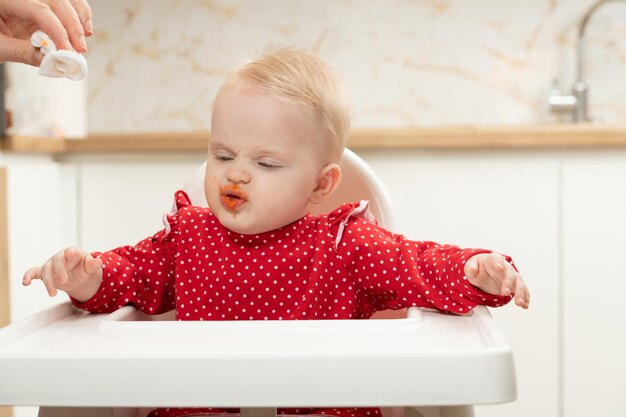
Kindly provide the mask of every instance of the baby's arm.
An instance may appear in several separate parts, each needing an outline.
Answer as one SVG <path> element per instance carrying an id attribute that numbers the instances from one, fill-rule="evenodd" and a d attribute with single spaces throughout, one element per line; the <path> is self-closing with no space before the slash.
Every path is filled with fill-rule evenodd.
<path id="1" fill-rule="evenodd" d="M 165 232 L 161 231 L 151 237 L 145 239 L 134 246 L 122 246 L 109 251 L 90 254 L 75 248 L 70 248 L 56 254 L 40 267 L 31 268 L 24 276 L 23 285 L 30 285 L 33 279 L 42 279 L 50 295 L 56 295 L 58 288 L 68 293 L 77 307 L 92 312 L 112 312 L 123 306 L 131 304 L 148 314 L 155 314 L 174 309 L 174 274 L 173 257 L 175 253 L 169 240 L 164 239 Z"/>
<path id="2" fill-rule="evenodd" d="M 76 248 L 69 248 L 56 254 L 40 267 L 31 268 L 24 276 L 23 285 L 30 285 L 33 279 L 42 279 L 50 295 L 55 296 L 58 289 L 67 292 L 76 306 L 84 310 L 101 313 L 114 311 L 125 305 L 132 305 L 148 314 L 158 314 L 175 308 L 175 263 L 180 225 L 181 210 L 191 205 L 185 192 L 177 192 L 176 197 L 176 211 L 167 215 L 164 229 L 132 246 L 121 246 L 112 250 L 90 254 Z"/>
<path id="3" fill-rule="evenodd" d="M 472 256 L 466 263 L 464 269 L 465 276 L 471 284 L 485 292 L 490 294 L 507 296 L 515 294 L 515 304 L 526 309 L 529 307 L 530 294 L 528 289 L 521 276 L 503 256 L 495 252 L 493 253 L 483 253 Z"/>
<path id="4" fill-rule="evenodd" d="M 28 287 L 34 279 L 41 279 L 46 287 L 47 291 L 50 296 L 56 296 L 58 290 L 64 291 L 72 297 L 81 302 L 89 300 L 98 290 L 102 281 L 102 261 L 81 249 L 71 247 L 63 250 L 54 255 L 41 266 L 30 268 L 25 274 L 23 278 L 23 285 Z"/>
<path id="5" fill-rule="evenodd" d="M 480 304 L 495 307 L 506 304 L 518 290 L 522 293 L 522 307 L 528 304 L 528 294 L 521 278 L 507 258 L 498 254 L 490 255 L 490 251 L 478 249 L 465 249 L 452 245 L 444 245 L 428 241 L 413 241 L 357 218 L 346 223 L 337 251 L 369 308 L 376 310 L 401 308 L 413 306 L 428 307 L 463 314 Z M 494 262 L 492 276 L 486 270 L 490 268 L 485 264 L 487 258 L 502 262 Z M 480 274 L 474 273 L 477 264 Z"/>

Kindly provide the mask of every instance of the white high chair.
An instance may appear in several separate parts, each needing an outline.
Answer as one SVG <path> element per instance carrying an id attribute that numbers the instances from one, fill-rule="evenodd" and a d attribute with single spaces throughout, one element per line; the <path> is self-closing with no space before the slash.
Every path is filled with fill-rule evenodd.
<path id="1" fill-rule="evenodd" d="M 90 314 L 76 309 L 69 302 L 41 312 L 0 330 L 0 405 L 40 405 L 40 417 L 143 417 L 148 410 L 158 407 L 240 407 L 242 417 L 275 417 L 277 407 L 382 407 L 386 417 L 469 417 L 474 415 L 472 405 L 512 401 L 516 395 L 514 368 L 511 349 L 486 308 L 478 307 L 466 316 L 445 315 L 431 310 L 412 308 L 401 319 L 369 320 L 175 322 L 172 312 L 150 317 L 128 306 L 109 314 Z M 344 201 L 370 200 L 372 210 L 382 225 L 392 228 L 392 212 L 383 188 L 372 170 L 355 154 L 347 150 L 342 161 L 344 179 L 334 198 L 321 210 L 332 210 Z M 205 171 L 201 167 L 185 188 L 194 203 L 205 205 L 202 183 Z"/>

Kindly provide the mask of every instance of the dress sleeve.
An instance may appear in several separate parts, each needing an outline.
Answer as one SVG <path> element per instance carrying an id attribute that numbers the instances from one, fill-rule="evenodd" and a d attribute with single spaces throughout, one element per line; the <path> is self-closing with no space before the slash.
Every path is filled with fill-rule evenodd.
<path id="1" fill-rule="evenodd" d="M 82 303 L 71 297 L 72 302 L 79 308 L 93 312 L 109 312 L 114 311 L 125 305 L 132 305 L 148 314 L 159 314 L 175 308 L 174 284 L 175 280 L 175 262 L 178 238 L 180 233 L 179 220 L 182 210 L 191 205 L 188 197 L 184 192 L 178 191 L 175 196 L 175 203 L 172 212 L 164 215 L 165 228 L 152 236 L 143 240 L 134 246 L 122 246 L 106 252 L 95 252 L 91 255 L 100 258 L 103 262 L 103 281 L 96 294 L 90 299 Z"/>
<path id="2" fill-rule="evenodd" d="M 464 275 L 464 266 L 467 260 L 477 254 L 491 252 L 483 249 L 463 249 L 457 246 L 425 241 L 414 241 L 384 229 L 373 222 L 367 210 L 367 201 L 362 203 L 345 205 L 329 215 L 331 233 L 335 238 L 336 250 L 352 278 L 361 296 L 365 298 L 365 304 L 370 312 L 388 309 L 398 309 L 415 306 L 434 308 L 440 310 L 463 314 L 467 312 L 477 305 L 500 306 L 505 304 L 513 297 L 488 294 L 472 285 Z M 505 257 L 511 264 L 511 258 Z"/>

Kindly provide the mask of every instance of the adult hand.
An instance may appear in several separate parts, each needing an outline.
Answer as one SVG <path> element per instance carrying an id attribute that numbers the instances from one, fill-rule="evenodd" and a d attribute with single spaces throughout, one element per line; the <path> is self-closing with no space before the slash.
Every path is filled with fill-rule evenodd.
<path id="1" fill-rule="evenodd" d="M 58 49 L 74 49 L 79 52 L 86 52 L 87 48 L 85 37 L 93 35 L 92 11 L 86 0 L 0 0 L 0 62 L 12 61 L 38 66 L 43 58 L 43 54 L 30 43 L 30 37 L 36 30 L 40 30 L 49 35 Z"/>

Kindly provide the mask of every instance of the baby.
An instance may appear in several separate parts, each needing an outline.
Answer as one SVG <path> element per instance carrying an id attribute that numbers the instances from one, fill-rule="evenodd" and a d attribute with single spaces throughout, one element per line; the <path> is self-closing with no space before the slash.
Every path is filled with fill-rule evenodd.
<path id="1" fill-rule="evenodd" d="M 63 289 L 77 307 L 94 312 L 110 312 L 129 304 L 151 315 L 175 309 L 177 320 L 282 320 L 305 319 L 367 319 L 376 311 L 420 306 L 464 314 L 479 304 L 499 307 L 513 298 L 519 307 L 529 308 L 529 291 L 509 258 L 494 252 L 406 239 L 376 225 L 368 214 L 366 202 L 345 204 L 326 215 L 310 215 L 311 207 L 326 200 L 336 188 L 342 176 L 339 162 L 350 130 L 349 104 L 338 75 L 316 56 L 291 49 L 280 49 L 268 53 L 243 67 L 224 84 L 215 98 L 204 187 L 209 208 L 193 207 L 183 191 L 175 193 L 176 209 L 167 216 L 164 229 L 134 246 L 123 246 L 110 251 L 90 254 L 72 247 L 55 254 L 47 262 L 26 272 L 22 283 L 29 286 L 33 279 L 42 279 L 51 297 Z M 380 416 L 378 409 L 279 409 L 282 414 L 349 416 Z M 230 412 L 234 410 L 161 409 L 152 411 L 151 416 L 176 416 Z"/>

